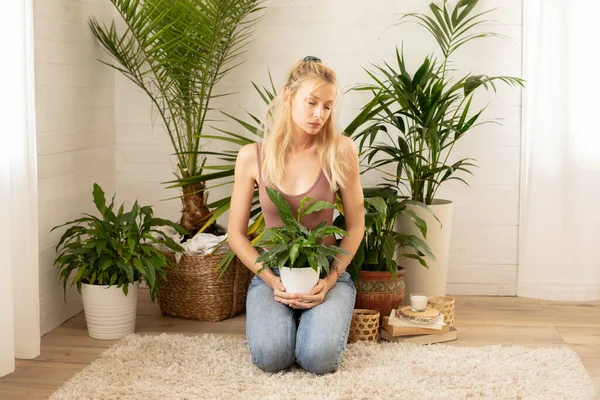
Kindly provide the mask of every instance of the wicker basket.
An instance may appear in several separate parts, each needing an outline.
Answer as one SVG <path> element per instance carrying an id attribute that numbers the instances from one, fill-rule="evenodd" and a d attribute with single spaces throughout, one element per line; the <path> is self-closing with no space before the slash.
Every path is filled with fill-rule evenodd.
<path id="1" fill-rule="evenodd" d="M 359 309 L 354 309 L 350 329 L 348 342 L 351 343 L 361 340 L 362 341 L 378 341 L 379 337 L 379 324 L 380 314 L 377 310 Z"/>
<path id="2" fill-rule="evenodd" d="M 455 298 L 448 296 L 433 296 L 428 298 L 428 304 L 429 306 L 438 310 L 444 315 L 444 322 L 450 326 L 454 326 Z"/>
<path id="3" fill-rule="evenodd" d="M 167 315 L 190 319 L 215 322 L 233 317 L 244 310 L 248 287 L 253 275 L 236 257 L 220 280 L 217 272 L 213 271 L 222 259 L 222 255 L 183 255 L 179 263 L 175 261 L 174 255 L 167 253 L 167 257 L 174 264 L 174 268 L 166 268 L 167 280 L 159 280 L 158 303 L 163 315 Z"/>

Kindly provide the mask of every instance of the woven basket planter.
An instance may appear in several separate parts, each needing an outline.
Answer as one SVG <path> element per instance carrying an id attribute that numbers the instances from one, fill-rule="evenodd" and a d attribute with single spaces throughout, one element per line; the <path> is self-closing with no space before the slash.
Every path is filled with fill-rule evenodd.
<path id="1" fill-rule="evenodd" d="M 389 316 L 392 309 L 398 308 L 403 302 L 405 295 L 404 269 L 399 268 L 394 281 L 391 275 L 388 271 L 361 271 L 358 282 L 356 284 L 357 293 L 355 309 L 369 309 L 378 311 L 380 314 L 380 325 L 384 316 Z"/>
<path id="2" fill-rule="evenodd" d="M 373 341 L 377 342 L 379 338 L 379 325 L 380 314 L 377 310 L 358 309 L 354 309 L 349 334 L 348 343 L 353 343 L 357 341 Z"/>
<path id="3" fill-rule="evenodd" d="M 189 319 L 214 322 L 233 317 L 245 309 L 246 296 L 249 284 L 253 275 L 236 257 L 220 280 L 218 277 L 219 273 L 213 271 L 220 262 L 223 255 L 183 255 L 178 264 L 173 254 L 166 253 L 167 257 L 174 264 L 174 268 L 166 268 L 167 280 L 159 280 L 159 292 L 157 296 L 159 306 L 163 315 L 167 315 Z"/>

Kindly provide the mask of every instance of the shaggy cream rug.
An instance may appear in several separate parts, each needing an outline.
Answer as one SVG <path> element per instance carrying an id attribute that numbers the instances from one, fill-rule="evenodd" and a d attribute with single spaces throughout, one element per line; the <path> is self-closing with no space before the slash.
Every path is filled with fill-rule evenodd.
<path id="1" fill-rule="evenodd" d="M 158 336 L 130 335 L 106 351 L 101 357 L 70 380 L 52 396 L 50 400 L 67 399 L 347 399 L 558 399 L 589 399 L 594 397 L 593 385 L 578 356 L 571 349 L 562 348 L 526 349 L 522 347 L 503 348 L 499 346 L 472 348 L 441 345 L 425 346 L 401 343 L 366 344 L 361 342 L 348 345 L 341 366 L 335 373 L 322 376 L 312 375 L 296 367 L 290 370 L 274 374 L 263 372 L 252 364 L 245 338 L 211 335 L 190 336 L 162 334 Z"/>

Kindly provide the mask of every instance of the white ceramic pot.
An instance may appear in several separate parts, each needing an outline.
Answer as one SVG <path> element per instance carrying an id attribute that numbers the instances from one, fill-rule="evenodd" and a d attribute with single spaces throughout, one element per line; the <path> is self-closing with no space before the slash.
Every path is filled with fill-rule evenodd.
<path id="1" fill-rule="evenodd" d="M 279 271 L 281 280 L 285 288 L 287 293 L 294 294 L 292 293 L 309 294 L 318 282 L 320 273 L 309 267 L 300 268 L 300 267 L 291 268 L 287 267 L 280 267 Z"/>
<path id="2" fill-rule="evenodd" d="M 134 332 L 136 319 L 138 297 L 139 281 L 129 285 L 128 295 L 125 295 L 122 287 L 102 285 L 96 285 L 82 284 L 82 297 L 87 327 L 89 336 L 96 339 L 118 339 Z"/>
<path id="3" fill-rule="evenodd" d="M 434 199 L 433 204 L 428 206 L 441 222 L 436 221 L 434 216 L 421 207 L 410 205 L 406 208 L 413 211 L 427 223 L 427 236 L 426 240 L 436 258 L 435 262 L 429 258 L 425 258 L 430 269 L 425 268 L 416 260 L 403 257 L 397 257 L 397 262 L 405 268 L 404 278 L 406 286 L 405 304 L 408 304 L 409 293 L 422 293 L 428 296 L 442 296 L 446 294 L 452 220 L 452 202 L 448 200 L 440 200 Z M 410 234 L 423 238 L 419 230 L 409 218 L 403 215 L 398 218 L 396 225 L 396 232 Z M 402 249 L 397 255 L 401 255 Z"/>

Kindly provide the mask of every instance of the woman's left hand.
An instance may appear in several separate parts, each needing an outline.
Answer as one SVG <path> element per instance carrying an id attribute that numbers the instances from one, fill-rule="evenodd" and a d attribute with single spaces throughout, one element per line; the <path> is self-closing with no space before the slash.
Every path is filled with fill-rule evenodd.
<path id="1" fill-rule="evenodd" d="M 309 309 L 323 303 L 326 295 L 328 291 L 332 288 L 335 283 L 332 284 L 330 280 L 324 279 L 320 279 L 309 295 L 303 294 L 297 294 L 298 298 L 297 300 L 293 300 L 290 304 L 290 307 L 300 309 Z"/>

